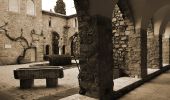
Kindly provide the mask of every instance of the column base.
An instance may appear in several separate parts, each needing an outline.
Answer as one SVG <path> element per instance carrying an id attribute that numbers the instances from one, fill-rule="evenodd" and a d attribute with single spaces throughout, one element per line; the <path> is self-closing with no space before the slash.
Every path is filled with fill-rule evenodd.
<path id="1" fill-rule="evenodd" d="M 48 88 L 57 87 L 58 83 L 58 79 L 46 79 L 46 87 Z"/>

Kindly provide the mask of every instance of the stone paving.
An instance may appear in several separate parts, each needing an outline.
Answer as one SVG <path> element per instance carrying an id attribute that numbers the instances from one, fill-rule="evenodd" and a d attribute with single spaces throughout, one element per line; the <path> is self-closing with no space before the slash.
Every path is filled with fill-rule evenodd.
<path id="1" fill-rule="evenodd" d="M 29 65 L 36 64 L 49 63 L 47 62 L 42 62 L 40 63 L 25 64 L 19 65 L 12 65 L 0 66 L 0 98 L 3 100 L 60 100 L 58 99 L 65 100 L 95 100 L 92 98 L 90 99 L 86 97 L 82 96 L 81 96 L 77 94 L 79 89 L 78 86 L 78 80 L 77 78 L 78 74 L 78 70 L 75 66 L 75 65 L 69 69 L 65 69 L 64 72 L 64 77 L 63 79 L 59 79 L 59 86 L 56 88 L 46 88 L 46 84 L 45 79 L 39 79 L 35 80 L 35 85 L 33 88 L 25 90 L 19 89 L 19 80 L 14 79 L 13 74 L 13 70 L 18 68 L 25 67 L 29 67 Z M 122 77 L 114 80 L 114 91 L 117 91 L 132 84 L 142 79 L 138 78 Z M 168 76 L 169 74 L 170 76 L 170 72 L 162 75 L 159 77 L 163 76 L 165 77 L 165 81 L 164 79 L 158 79 L 158 81 L 161 80 L 163 84 L 169 86 L 170 84 L 168 84 L 169 80 L 170 80 Z M 148 73 L 150 74 L 154 72 L 158 71 L 158 69 L 148 69 Z M 158 87 L 159 87 L 166 88 L 162 86 L 161 81 L 157 83 L 160 83 Z M 157 82 L 152 83 L 154 82 L 150 81 L 152 82 L 147 84 L 154 84 L 153 85 Z M 139 100 L 137 99 L 128 99 L 131 100 Z M 127 96 L 127 98 L 132 98 L 128 96 Z M 141 90 L 141 95 L 143 95 L 142 92 Z M 146 88 L 146 93 L 148 92 Z M 134 95 L 136 93 L 135 91 Z M 167 84 L 166 82 L 167 80 Z"/>
<path id="2" fill-rule="evenodd" d="M 119 99 L 122 100 L 170 100 L 170 92 L 169 94 L 170 86 L 170 71 L 169 71 L 167 72 L 163 74 L 162 74 L 156 78 L 147 83 L 146 83 L 132 91 L 126 95 Z"/>

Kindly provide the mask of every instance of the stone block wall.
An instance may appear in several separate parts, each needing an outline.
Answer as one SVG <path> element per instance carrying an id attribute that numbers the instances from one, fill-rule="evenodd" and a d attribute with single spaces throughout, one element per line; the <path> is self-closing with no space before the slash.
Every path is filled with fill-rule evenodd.
<path id="1" fill-rule="evenodd" d="M 113 34 L 113 52 L 114 68 L 114 78 L 116 78 L 126 75 L 125 69 L 126 71 L 128 66 L 127 64 L 126 59 L 127 54 L 128 40 L 128 35 L 126 35 L 125 31 L 126 29 L 125 24 L 122 13 L 121 12 L 118 6 L 116 5 L 114 10 L 113 13 L 112 24 L 113 32 L 112 30 Z"/>
<path id="2" fill-rule="evenodd" d="M 65 29 L 64 31 L 64 27 L 66 24 L 66 19 L 63 15 L 59 15 L 52 12 L 42 11 L 42 17 L 43 23 L 42 21 L 43 26 L 43 30 L 45 37 L 44 49 L 45 51 L 45 46 L 48 45 L 50 46 L 49 54 L 51 55 L 52 53 L 53 55 L 52 48 L 53 50 L 52 46 L 53 48 L 52 43 L 52 33 L 54 32 L 58 33 L 60 38 L 59 40 L 59 44 L 60 52 L 62 52 L 61 50 L 63 45 L 65 45 L 63 41 L 64 40 L 63 36 L 64 34 L 68 34 L 69 33 L 64 33 Z M 51 21 L 51 25 L 49 25 L 49 21 Z"/>
<path id="3" fill-rule="evenodd" d="M 77 19 L 76 15 L 68 16 L 63 15 L 51 12 L 46 11 L 42 11 L 43 28 L 43 30 L 45 37 L 45 42 L 44 46 L 47 45 L 51 46 L 50 47 L 50 54 L 53 54 L 52 49 L 52 32 L 56 32 L 58 33 L 60 37 L 59 42 L 59 48 L 62 55 L 63 50 L 62 49 L 64 45 L 65 47 L 65 54 L 67 55 L 71 55 L 71 44 L 73 35 L 78 32 L 78 26 L 75 27 L 75 19 Z M 51 19 L 51 26 L 49 26 L 49 22 Z M 78 47 L 76 50 L 77 51 L 79 51 Z M 81 46 L 76 46 L 79 47 Z M 77 23 L 78 25 L 78 22 Z M 44 49 L 45 51 L 45 48 Z"/>
<path id="4" fill-rule="evenodd" d="M 129 15 L 131 14 L 130 10 L 126 5 L 122 4 L 119 5 L 123 6 L 125 6 L 120 9 L 116 4 L 114 11 L 113 12 L 113 17 L 112 21 L 113 27 L 113 49 L 114 67 L 114 78 L 117 78 L 123 76 L 138 77 L 142 77 L 146 76 L 147 72 L 146 64 L 147 62 L 145 55 L 146 57 L 147 46 L 145 45 L 147 41 L 147 33 L 145 30 L 139 29 L 135 29 L 135 27 L 133 21 L 133 17 L 132 19 Z"/>
<path id="5" fill-rule="evenodd" d="M 147 67 L 150 68 L 159 68 L 160 64 L 159 66 L 159 49 L 158 51 L 159 47 L 159 41 L 157 37 L 153 35 L 149 36 L 148 35 L 147 42 Z M 153 34 L 152 32 L 151 34 Z"/>
<path id="6" fill-rule="evenodd" d="M 169 64 L 170 63 L 170 59 L 169 61 L 170 57 L 170 49 L 169 38 L 163 38 L 163 64 Z"/>
<path id="7" fill-rule="evenodd" d="M 19 11 L 17 12 L 9 11 L 8 8 L 8 0 L 0 0 L 0 14 L 1 12 L 0 19 L 0 26 L 4 25 L 5 22 L 8 22 L 8 25 L 4 27 L 7 31 L 8 36 L 6 36 L 6 33 L 2 30 L 0 30 L 0 34 L 3 39 L 1 39 L 0 44 L 1 51 L 0 52 L 0 65 L 9 64 L 14 64 L 18 63 L 18 59 L 22 60 L 19 62 L 24 63 L 25 63 L 37 61 L 43 61 L 44 55 L 46 51 L 46 46 L 49 46 L 49 54 L 53 54 L 52 51 L 52 32 L 56 32 L 60 35 L 59 44 L 59 50 L 60 54 L 62 54 L 64 50 L 62 49 L 65 49 L 65 54 L 67 54 L 71 55 L 71 43 L 69 38 L 73 36 L 77 31 L 78 33 L 78 27 L 79 26 L 75 27 L 75 23 L 76 15 L 68 16 L 63 15 L 45 11 L 42 11 L 41 2 L 41 0 L 34 0 L 35 10 L 35 15 L 28 15 L 27 12 L 27 0 L 20 0 Z M 34 33 L 33 34 L 30 32 L 34 31 Z M 9 37 L 13 39 L 13 40 L 9 39 Z M 49 23 L 50 19 L 52 21 Z M 25 39 L 21 39 L 22 38 L 20 37 L 24 38 Z M 20 39 L 16 40 L 18 38 L 20 38 Z M 78 26 L 78 21 L 77 24 Z"/>
<path id="8" fill-rule="evenodd" d="M 5 21 L 6 23 L 7 21 L 8 25 L 4 27 L 7 31 L 7 33 L 11 38 L 15 39 L 22 36 L 23 37 L 25 38 L 29 45 L 29 47 L 37 48 L 35 52 L 30 55 L 30 57 L 23 58 L 24 62 L 24 63 L 31 62 L 33 61 L 34 63 L 33 59 L 31 59 L 32 56 L 36 56 L 36 58 L 33 58 L 37 61 L 43 61 L 43 49 L 38 47 L 41 47 L 42 40 L 43 36 L 41 36 L 42 32 L 42 21 L 41 4 L 41 0 L 34 0 L 35 7 L 36 11 L 35 10 L 36 14 L 35 16 L 29 15 L 26 13 L 27 5 L 26 7 L 27 0 L 20 0 L 20 4 L 19 8 L 20 8 L 19 12 L 13 12 L 8 10 L 8 0 L 2 0 L 0 1 L 2 6 L 0 6 L 1 11 L 0 20 L 0 25 L 4 25 Z M 19 40 L 15 41 L 10 39 L 6 36 L 4 31 L 1 30 L 1 40 L 3 37 L 3 42 L 2 40 L 0 47 L 1 45 L 0 58 L 0 65 L 9 64 L 16 64 L 19 56 L 23 56 L 24 48 L 28 48 L 28 46 L 26 42 L 22 40 L 21 41 Z M 34 30 L 34 33 L 38 35 L 34 36 L 38 38 L 36 40 L 32 38 L 31 33 L 32 30 Z M 27 51 L 26 53 L 28 53 Z"/>

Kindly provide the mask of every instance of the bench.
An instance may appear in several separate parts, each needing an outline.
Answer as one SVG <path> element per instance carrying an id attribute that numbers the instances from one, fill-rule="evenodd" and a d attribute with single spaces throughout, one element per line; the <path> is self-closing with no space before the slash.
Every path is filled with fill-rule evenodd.
<path id="1" fill-rule="evenodd" d="M 34 84 L 34 79 L 46 79 L 46 87 L 52 88 L 50 87 L 56 87 L 58 84 L 58 78 L 62 78 L 64 77 L 63 68 L 64 67 L 40 67 L 38 68 L 21 68 L 14 70 L 14 77 L 15 79 L 19 79 L 20 81 L 20 88 L 25 89 L 31 88 Z"/>

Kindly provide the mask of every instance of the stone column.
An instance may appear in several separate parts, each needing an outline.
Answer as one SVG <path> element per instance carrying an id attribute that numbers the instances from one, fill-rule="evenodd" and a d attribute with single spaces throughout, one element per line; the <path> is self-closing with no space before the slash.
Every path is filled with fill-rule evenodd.
<path id="1" fill-rule="evenodd" d="M 154 33 L 152 36 L 151 34 L 148 38 L 147 44 L 148 50 L 147 59 L 148 57 L 147 64 L 148 68 L 153 68 L 156 69 L 154 68 L 159 69 L 160 68 L 160 64 L 159 57 L 160 56 L 159 51 L 160 50 L 159 45 L 159 37 L 158 36 L 154 36 Z"/>
<path id="2" fill-rule="evenodd" d="M 170 54 L 169 49 L 170 51 L 169 42 L 169 38 L 163 38 L 163 64 L 169 64 L 169 58 Z"/>
<path id="3" fill-rule="evenodd" d="M 170 37 L 169 39 L 169 46 L 168 44 L 169 50 L 169 63 L 168 63 L 170 66 Z"/>
<path id="4" fill-rule="evenodd" d="M 159 38 L 158 42 L 159 40 L 159 68 L 162 68 L 163 66 L 163 56 L 162 47 L 163 49 L 162 40 L 162 34 L 161 34 L 158 36 Z"/>
<path id="5" fill-rule="evenodd" d="M 112 35 L 112 23 L 111 21 L 113 9 L 113 1 L 111 0 L 100 0 L 100 2 L 97 1 L 99 0 L 74 0 L 75 5 L 77 12 L 78 19 L 79 25 L 80 46 L 80 71 L 79 76 L 80 94 L 87 95 L 89 96 L 98 98 L 100 100 L 112 100 L 113 95 L 113 56 Z M 108 6 L 106 6 L 102 4 L 106 4 Z M 97 4 L 94 2 L 98 2 Z"/>
<path id="6" fill-rule="evenodd" d="M 111 100 L 113 91 L 113 60 L 112 38 L 112 34 L 111 19 L 101 16 L 90 16 L 85 18 L 88 18 L 86 19 L 82 19 L 81 21 L 81 17 L 79 17 L 80 23 L 79 22 L 80 28 L 79 26 L 80 36 L 80 58 L 81 56 L 80 63 L 81 71 L 79 75 L 80 81 L 80 85 L 81 93 L 84 94 L 86 93 L 88 95 L 94 97 L 100 98 L 100 100 Z"/>
<path id="7" fill-rule="evenodd" d="M 147 34 L 146 30 L 142 29 L 137 29 L 134 34 L 134 29 L 131 34 L 130 32 L 129 39 L 129 43 L 128 58 L 129 63 L 128 65 L 130 76 L 133 77 L 145 78 L 147 75 Z M 133 30 L 131 29 L 129 28 L 129 30 Z"/>

